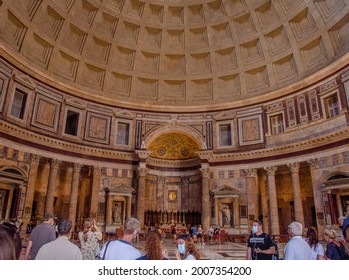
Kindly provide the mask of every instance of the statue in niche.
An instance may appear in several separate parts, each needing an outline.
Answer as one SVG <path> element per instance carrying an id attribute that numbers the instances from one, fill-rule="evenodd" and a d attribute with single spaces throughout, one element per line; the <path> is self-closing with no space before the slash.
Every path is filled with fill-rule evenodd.
<path id="1" fill-rule="evenodd" d="M 223 226 L 230 226 L 231 224 L 232 212 L 228 205 L 227 205 L 222 209 L 223 219 Z"/>
<path id="2" fill-rule="evenodd" d="M 122 202 L 117 202 L 112 209 L 113 219 L 113 223 L 121 223 L 122 212 L 121 203 Z"/>

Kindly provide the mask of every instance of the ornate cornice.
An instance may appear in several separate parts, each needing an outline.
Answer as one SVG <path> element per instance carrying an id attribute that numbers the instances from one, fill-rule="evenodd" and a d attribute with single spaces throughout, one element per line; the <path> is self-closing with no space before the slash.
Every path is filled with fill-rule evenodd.
<path id="1" fill-rule="evenodd" d="M 75 157 L 84 157 L 88 156 L 100 158 L 100 160 L 107 159 L 117 159 L 130 161 L 134 161 L 136 160 L 133 152 L 125 152 L 82 145 L 75 143 L 68 142 L 43 135 L 39 134 L 35 132 L 24 129 L 0 119 L 0 131 L 8 135 L 12 138 L 15 137 L 19 139 L 23 139 L 27 142 L 29 147 L 39 145 L 46 146 L 48 151 L 52 151 L 54 148 L 61 151 L 60 154 L 69 153 L 74 153 Z"/>
<path id="2" fill-rule="evenodd" d="M 236 163 L 247 161 L 251 161 L 256 162 L 260 161 L 269 160 L 273 157 L 278 158 L 282 158 L 293 157 L 294 153 L 301 152 L 303 156 L 307 154 L 307 150 L 312 154 L 314 149 L 321 152 L 321 148 L 332 143 L 336 143 L 342 141 L 349 141 L 349 127 L 346 126 L 333 132 L 316 137 L 311 137 L 305 140 L 284 145 L 280 145 L 273 147 L 266 148 L 241 152 L 233 152 L 221 154 L 212 153 L 208 159 L 210 164 L 215 163 L 233 162 Z"/>

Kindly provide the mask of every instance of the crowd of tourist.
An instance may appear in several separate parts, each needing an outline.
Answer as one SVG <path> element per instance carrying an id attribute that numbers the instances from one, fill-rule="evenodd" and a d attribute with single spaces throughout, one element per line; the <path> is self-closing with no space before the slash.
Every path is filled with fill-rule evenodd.
<path id="1" fill-rule="evenodd" d="M 103 235 L 95 220 L 86 220 L 82 231 L 78 232 L 79 244 L 74 244 L 70 239 L 72 233 L 73 223 L 68 219 L 61 219 L 54 228 L 54 214 L 46 213 L 42 223 L 27 230 L 29 237 L 25 253 L 25 259 L 36 260 L 92 260 L 96 259 L 111 260 L 169 260 L 168 253 L 163 243 L 163 235 L 160 228 L 150 228 L 146 234 L 143 253 L 132 245 L 140 230 L 140 223 L 136 218 L 130 217 L 125 221 L 122 238 L 106 242 L 101 249 L 100 244 Z M 284 248 L 283 260 L 342 260 L 349 259 L 349 217 L 344 217 L 339 220 L 342 236 L 338 238 L 336 230 L 326 228 L 324 232 L 325 247 L 320 243 L 317 230 L 313 227 L 304 229 L 300 222 L 292 222 L 288 227 L 289 240 Z M 247 241 L 246 260 L 268 260 L 279 259 L 278 245 L 271 236 L 263 231 L 262 223 L 258 219 L 252 222 L 251 233 Z M 196 226 L 189 226 L 185 233 L 179 233 L 174 225 L 171 229 L 171 233 L 177 246 L 174 253 L 177 260 L 200 260 L 200 253 L 197 244 L 204 244 L 204 230 L 201 225 Z M 21 258 L 22 244 L 20 234 L 21 226 L 15 223 L 4 222 L 0 223 L 0 260 L 17 260 Z M 205 233 L 210 244 L 215 241 L 220 233 L 220 228 L 211 226 Z"/>

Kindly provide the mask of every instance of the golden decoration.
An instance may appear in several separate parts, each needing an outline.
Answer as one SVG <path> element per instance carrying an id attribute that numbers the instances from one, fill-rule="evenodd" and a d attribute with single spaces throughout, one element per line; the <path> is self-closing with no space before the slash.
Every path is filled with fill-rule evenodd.
<path id="1" fill-rule="evenodd" d="M 152 141 L 152 142 L 149 146 L 149 150 L 153 152 L 151 157 L 162 159 L 172 159 L 170 160 L 179 159 L 186 159 L 195 158 L 196 156 L 195 152 L 200 151 L 199 145 L 193 137 L 180 133 L 167 133 L 161 135 Z"/>

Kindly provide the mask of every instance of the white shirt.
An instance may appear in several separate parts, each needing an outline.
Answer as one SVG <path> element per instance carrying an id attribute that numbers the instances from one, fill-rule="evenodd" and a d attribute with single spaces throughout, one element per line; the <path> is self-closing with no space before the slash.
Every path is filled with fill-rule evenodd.
<path id="1" fill-rule="evenodd" d="M 306 241 L 300 236 L 295 236 L 291 238 L 291 239 L 286 245 L 284 249 L 284 259 L 287 260 L 311 260 L 312 258 L 312 251 L 310 247 Z"/>
<path id="2" fill-rule="evenodd" d="M 312 251 L 312 260 L 317 260 L 317 256 L 319 255 L 324 256 L 324 250 L 322 244 L 319 243 L 315 245 L 316 246 L 311 247 Z"/>

